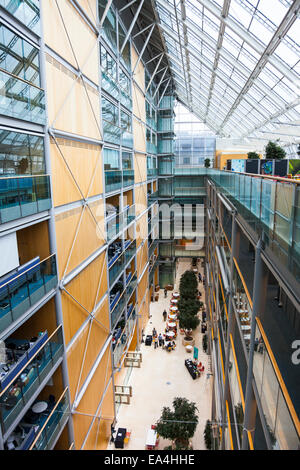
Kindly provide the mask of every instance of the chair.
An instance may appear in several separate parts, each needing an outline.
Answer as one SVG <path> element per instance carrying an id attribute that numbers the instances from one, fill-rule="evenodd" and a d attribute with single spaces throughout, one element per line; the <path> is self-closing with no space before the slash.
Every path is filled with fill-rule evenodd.
<path id="1" fill-rule="evenodd" d="M 156 425 L 151 425 L 151 429 L 155 430 L 156 429 Z"/>

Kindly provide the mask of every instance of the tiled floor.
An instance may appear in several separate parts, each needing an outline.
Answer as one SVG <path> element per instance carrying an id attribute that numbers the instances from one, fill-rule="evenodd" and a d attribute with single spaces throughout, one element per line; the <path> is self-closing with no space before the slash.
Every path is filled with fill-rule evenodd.
<path id="1" fill-rule="evenodd" d="M 191 401 L 195 402 L 198 408 L 199 420 L 195 435 L 192 440 L 192 445 L 195 450 L 205 449 L 203 434 L 206 420 L 211 418 L 212 376 L 207 374 L 208 370 L 208 356 L 202 351 L 202 334 L 199 326 L 194 332 L 195 344 L 199 351 L 198 359 L 205 367 L 205 374 L 193 381 L 184 364 L 185 358 L 192 358 L 192 354 L 187 353 L 182 343 L 182 335 L 178 334 L 176 341 L 176 349 L 170 353 L 160 348 L 154 349 L 154 345 L 150 346 L 141 345 L 142 359 L 141 368 L 133 369 L 128 384 L 132 386 L 133 394 L 130 405 L 122 405 L 118 411 L 116 428 L 123 427 L 131 430 L 131 438 L 123 450 L 144 450 L 148 430 L 159 418 L 164 406 L 172 407 L 172 402 L 175 397 L 185 397 Z M 172 294 L 169 290 L 167 299 L 164 298 L 163 290 L 160 290 L 158 302 L 152 302 L 150 308 L 150 318 L 145 331 L 145 336 L 151 333 L 154 326 L 158 333 L 164 333 L 165 325 L 162 314 L 164 307 L 168 311 Z M 174 290 L 178 290 L 180 276 L 186 269 L 190 269 L 190 261 L 179 262 Z M 171 443 L 161 438 L 157 449 L 162 449 Z M 205 299 L 202 282 L 199 287 L 202 293 L 202 299 Z M 108 449 L 114 449 L 114 445 L 110 444 Z"/>

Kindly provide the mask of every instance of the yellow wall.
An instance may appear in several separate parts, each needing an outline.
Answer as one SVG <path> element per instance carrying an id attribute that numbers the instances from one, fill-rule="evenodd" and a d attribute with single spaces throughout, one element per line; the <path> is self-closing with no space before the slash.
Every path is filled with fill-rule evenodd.
<path id="1" fill-rule="evenodd" d="M 227 160 L 238 159 L 246 159 L 248 158 L 247 153 L 224 153 L 220 150 L 217 150 L 215 159 L 214 163 L 214 167 L 219 169 L 221 170 L 226 169 L 227 161 Z M 262 158 L 262 155 L 260 155 L 260 158 Z"/>

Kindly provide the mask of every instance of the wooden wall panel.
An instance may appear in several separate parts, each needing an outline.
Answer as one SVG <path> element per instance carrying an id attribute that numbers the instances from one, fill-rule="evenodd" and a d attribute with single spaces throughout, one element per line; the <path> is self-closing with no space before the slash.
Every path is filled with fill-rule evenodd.
<path id="1" fill-rule="evenodd" d="M 146 241 L 137 252 L 137 274 L 138 278 L 139 278 L 143 271 L 148 261 L 148 245 Z"/>
<path id="2" fill-rule="evenodd" d="M 148 270 L 146 270 L 142 278 L 138 284 L 138 304 L 141 305 L 143 299 L 148 288 Z"/>
<path id="3" fill-rule="evenodd" d="M 146 155 L 142 154 L 135 153 L 134 156 L 134 169 L 135 183 L 143 182 L 147 182 L 147 160 Z"/>
<path id="4" fill-rule="evenodd" d="M 102 325 L 96 321 L 87 324 L 84 328 L 80 335 L 72 345 L 67 354 L 71 400 L 74 400 L 77 387 L 80 389 L 84 382 L 103 346 L 107 338 L 107 334 L 109 326 L 108 311 L 108 303 L 106 299 L 96 315 L 97 320 L 102 323 Z"/>
<path id="5" fill-rule="evenodd" d="M 96 419 L 90 432 L 85 443 L 84 450 L 106 450 L 111 436 L 111 425 L 114 419 L 113 392 L 112 384 L 111 382 L 103 399 L 101 410 L 101 417 L 98 419 Z"/>
<path id="6" fill-rule="evenodd" d="M 98 80 L 99 73 L 98 66 L 99 66 L 97 37 L 68 0 L 60 0 L 57 3 L 52 0 L 44 0 L 44 16 L 48 19 L 44 23 L 44 35 L 46 44 L 77 69 L 79 65 L 79 69 L 91 80 L 98 85 L 99 79 Z"/>
<path id="7" fill-rule="evenodd" d="M 82 271 L 66 286 L 66 290 L 70 293 L 72 297 L 64 291 L 62 294 L 62 301 L 64 324 L 64 328 L 66 344 L 70 341 L 75 334 L 82 325 L 88 316 L 88 312 L 92 312 L 95 305 L 101 296 L 103 296 L 107 289 L 107 280 L 105 255 L 104 253 L 91 263 Z M 108 307 L 106 307 L 107 315 L 101 315 L 102 321 L 106 325 L 108 325 Z"/>
<path id="8" fill-rule="evenodd" d="M 57 250 L 60 278 L 66 270 L 67 274 L 85 260 L 105 243 L 104 236 L 104 209 L 102 199 L 90 205 L 92 213 L 98 215 L 98 219 L 103 221 L 102 223 L 94 220 L 91 213 L 88 208 L 80 207 L 55 215 L 56 226 Z M 97 227 L 96 221 L 99 223 Z"/>
<path id="9" fill-rule="evenodd" d="M 141 152 L 146 153 L 146 138 L 145 125 L 133 117 L 132 128 L 133 128 L 134 148 L 137 151 Z"/>
<path id="10" fill-rule="evenodd" d="M 135 71 L 134 78 L 134 79 L 141 89 L 143 92 L 145 89 L 145 77 L 144 66 L 142 62 L 140 61 Z M 134 47 L 132 45 L 131 49 L 132 65 L 132 72 L 137 61 L 138 57 L 137 53 Z"/>
<path id="11" fill-rule="evenodd" d="M 132 91 L 132 107 L 133 115 L 135 116 L 145 123 L 147 121 L 146 120 L 145 98 L 142 92 L 133 84 Z"/>
<path id="12" fill-rule="evenodd" d="M 41 261 L 47 258 L 50 254 L 49 238 L 48 225 L 48 220 L 40 223 L 36 224 L 24 229 L 16 231 L 19 255 L 20 264 L 24 264 L 32 259 L 37 256 L 39 256 Z"/>
<path id="13" fill-rule="evenodd" d="M 83 85 L 82 80 L 61 64 L 46 53 L 46 70 L 47 92 L 49 97 L 48 104 L 49 124 L 53 127 L 60 130 L 78 135 L 97 139 L 101 139 L 100 127 L 100 103 L 98 91 L 87 84 Z"/>
<path id="14" fill-rule="evenodd" d="M 102 167 L 101 147 L 99 146 L 82 143 L 70 140 L 57 138 L 55 142 L 51 137 L 50 153 L 51 151 L 51 161 L 53 194 L 52 195 L 54 206 L 58 206 L 82 199 L 82 194 L 86 198 L 104 193 L 103 192 Z"/>
<path id="15" fill-rule="evenodd" d="M 147 207 L 147 185 L 145 184 L 140 185 L 142 186 L 135 187 L 135 201 L 136 217 L 138 217 Z"/>
<path id="16" fill-rule="evenodd" d="M 136 238 L 137 248 L 148 236 L 148 216 L 147 211 L 146 213 L 136 220 Z"/>
<path id="17" fill-rule="evenodd" d="M 77 0 L 77 2 L 81 7 L 92 22 L 96 25 L 97 23 L 97 16 L 98 4 L 98 0 Z"/>
<path id="18" fill-rule="evenodd" d="M 90 382 L 77 408 L 78 413 L 84 413 L 90 415 L 96 415 L 97 409 L 101 401 L 105 389 L 108 383 L 112 373 L 110 348 L 108 348 L 105 353 Z M 75 440 L 75 444 L 77 449 L 81 448 L 88 431 L 89 426 L 92 422 L 92 418 L 88 419 L 84 416 L 75 413 L 73 417 Z M 111 401 L 113 397 L 111 393 Z"/>

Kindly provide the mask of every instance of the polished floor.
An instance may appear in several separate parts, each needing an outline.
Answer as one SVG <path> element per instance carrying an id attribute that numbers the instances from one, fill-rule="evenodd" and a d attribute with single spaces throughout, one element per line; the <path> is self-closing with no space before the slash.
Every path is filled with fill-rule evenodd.
<path id="1" fill-rule="evenodd" d="M 118 411 L 116 428 L 123 427 L 131 430 L 131 436 L 129 442 L 124 446 L 124 450 L 145 450 L 147 432 L 159 418 L 164 406 L 172 407 L 174 397 L 184 397 L 196 403 L 198 410 L 199 422 L 194 436 L 191 441 L 194 450 L 205 450 L 203 434 L 206 420 L 211 418 L 212 382 L 209 365 L 209 358 L 202 348 L 202 335 L 200 326 L 194 331 L 195 345 L 199 351 L 198 361 L 204 363 L 205 371 L 200 377 L 193 381 L 184 364 L 185 358 L 193 358 L 192 354 L 186 352 L 185 348 L 182 344 L 182 337 L 179 333 L 176 340 L 176 347 L 174 351 L 169 352 L 159 347 L 154 350 L 154 345 L 150 346 L 141 343 L 142 363 L 140 368 L 133 369 L 128 380 L 126 378 L 126 384 L 132 386 L 132 396 L 130 405 L 121 405 Z M 152 333 L 154 326 L 158 333 L 164 333 L 165 327 L 162 314 L 164 309 L 168 310 L 172 294 L 169 290 L 166 300 L 162 289 L 159 293 L 159 301 L 150 303 L 150 317 L 145 330 L 145 336 Z M 177 269 L 175 288 L 177 291 L 181 274 L 192 266 L 189 260 L 179 262 Z M 172 443 L 160 437 L 157 449 L 162 449 Z M 199 289 L 202 293 L 202 299 L 204 299 L 203 283 L 199 283 Z M 110 444 L 107 449 L 114 449 L 114 445 Z"/>

